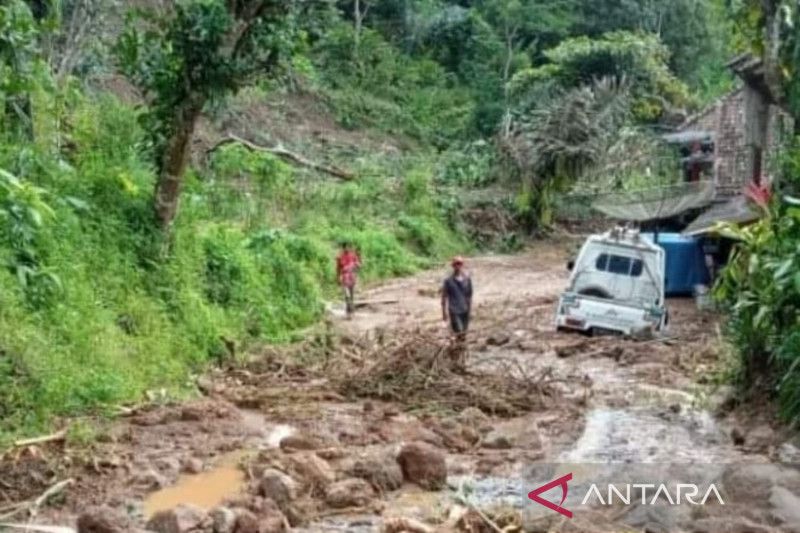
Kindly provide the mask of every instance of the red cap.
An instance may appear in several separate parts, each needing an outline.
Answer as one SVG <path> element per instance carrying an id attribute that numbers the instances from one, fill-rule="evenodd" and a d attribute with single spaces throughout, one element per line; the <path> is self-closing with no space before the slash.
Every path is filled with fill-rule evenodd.
<path id="1" fill-rule="evenodd" d="M 451 264 L 453 266 L 462 265 L 464 264 L 464 260 L 463 257 L 459 256 L 457 256 L 452 259 Z"/>

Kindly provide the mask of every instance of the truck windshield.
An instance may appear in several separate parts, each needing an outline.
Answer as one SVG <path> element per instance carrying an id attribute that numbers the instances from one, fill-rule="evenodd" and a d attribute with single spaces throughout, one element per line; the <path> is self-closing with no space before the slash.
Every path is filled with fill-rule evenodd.
<path id="1" fill-rule="evenodd" d="M 598 271 L 608 272 L 613 274 L 624 275 L 634 277 L 641 277 L 643 270 L 643 264 L 642 260 L 618 255 L 602 253 L 597 259 L 595 266 Z"/>

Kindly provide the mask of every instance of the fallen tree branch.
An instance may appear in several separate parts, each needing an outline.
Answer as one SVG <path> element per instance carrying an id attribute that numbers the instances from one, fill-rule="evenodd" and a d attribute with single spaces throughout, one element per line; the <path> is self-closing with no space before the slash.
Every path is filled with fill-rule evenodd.
<path id="1" fill-rule="evenodd" d="M 335 167 L 312 161 L 279 145 L 271 147 L 256 144 L 233 134 L 229 134 L 205 152 L 210 154 L 226 144 L 237 143 L 251 151 L 264 152 L 272 154 L 296 164 L 302 166 L 325 173 L 346 181 L 350 181 L 355 179 L 355 173 Z"/>
<path id="2" fill-rule="evenodd" d="M 67 487 L 74 483 L 74 479 L 70 478 L 52 485 L 34 501 L 30 512 L 33 514 L 50 499 L 61 492 Z"/>
<path id="3" fill-rule="evenodd" d="M 52 434 L 28 439 L 25 439 L 14 442 L 13 446 L 16 448 L 51 442 L 65 440 L 67 432 L 65 429 Z"/>
<path id="4" fill-rule="evenodd" d="M 0 520 L 6 520 L 21 513 L 26 511 L 30 517 L 34 517 L 42 506 L 46 504 L 48 500 L 61 493 L 67 487 L 74 483 L 74 479 L 70 478 L 56 483 L 50 487 L 34 500 L 27 500 L 5 506 L 0 509 L 0 512 L 7 511 L 0 515 Z"/>

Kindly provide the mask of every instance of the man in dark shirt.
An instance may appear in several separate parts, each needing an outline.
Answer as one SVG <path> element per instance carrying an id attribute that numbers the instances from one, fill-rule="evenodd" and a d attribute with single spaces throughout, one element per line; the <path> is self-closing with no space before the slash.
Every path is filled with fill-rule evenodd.
<path id="1" fill-rule="evenodd" d="M 445 322 L 450 321 L 450 327 L 458 340 L 463 341 L 469 326 L 472 298 L 472 285 L 470 277 L 464 270 L 464 259 L 456 256 L 452 261 L 453 273 L 444 281 L 441 291 L 442 316 Z"/>

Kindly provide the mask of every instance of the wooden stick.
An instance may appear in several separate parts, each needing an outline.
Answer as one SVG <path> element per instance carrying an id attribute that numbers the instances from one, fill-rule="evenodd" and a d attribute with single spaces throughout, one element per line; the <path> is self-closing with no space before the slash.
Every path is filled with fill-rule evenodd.
<path id="1" fill-rule="evenodd" d="M 5 528 L 20 529 L 26 531 L 34 531 L 44 533 L 75 533 L 75 529 L 69 527 L 53 526 L 49 526 L 30 524 L 0 523 L 0 528 Z"/>
<path id="2" fill-rule="evenodd" d="M 208 149 L 206 153 L 209 154 L 226 144 L 237 143 L 251 151 L 255 151 L 264 152 L 272 154 L 301 166 L 307 167 L 333 176 L 346 181 L 350 181 L 355 179 L 355 174 L 349 171 L 315 162 L 307 159 L 301 155 L 291 151 L 279 145 L 274 147 L 262 146 L 242 138 L 236 135 L 229 133 L 227 136 Z"/>
<path id="3" fill-rule="evenodd" d="M 65 439 L 67 433 L 66 428 L 55 433 L 48 435 L 27 439 L 16 441 L 12 446 L 16 448 L 56 441 L 61 441 Z"/>
<path id="4" fill-rule="evenodd" d="M 62 492 L 67 487 L 74 483 L 74 479 L 70 478 L 69 479 L 63 480 L 51 486 L 34 501 L 31 512 L 33 514 L 52 497 Z"/>

